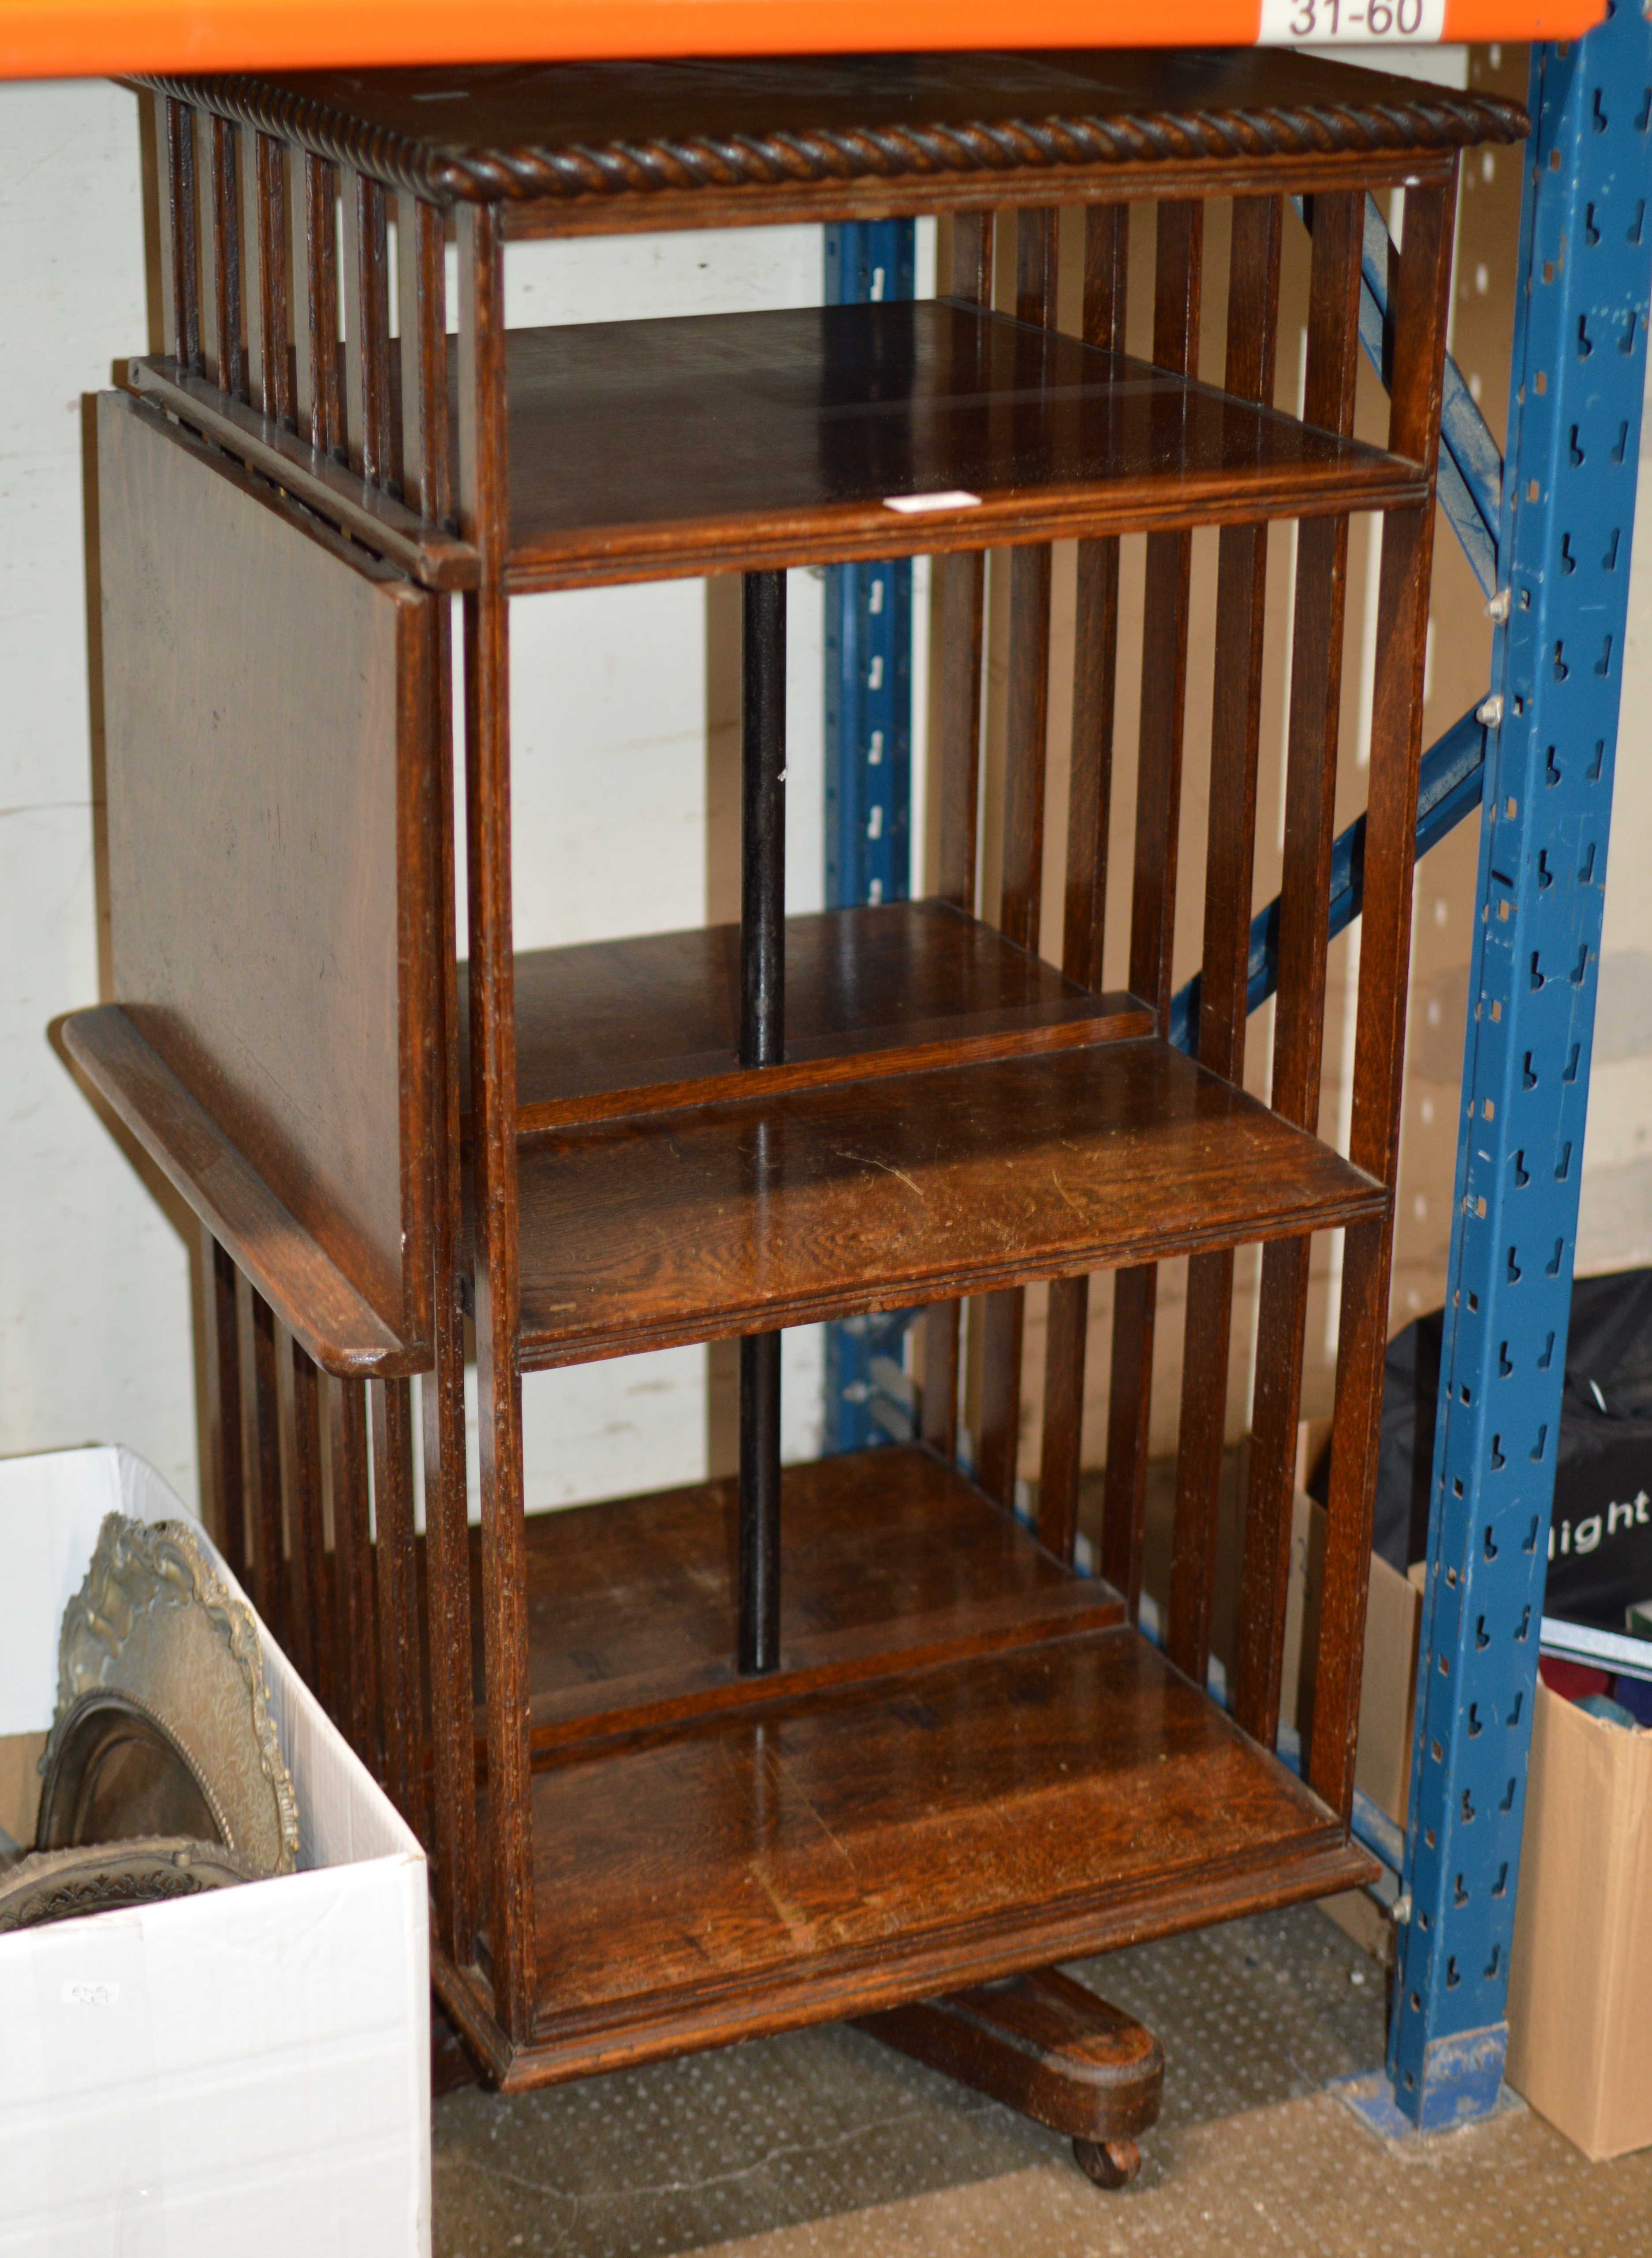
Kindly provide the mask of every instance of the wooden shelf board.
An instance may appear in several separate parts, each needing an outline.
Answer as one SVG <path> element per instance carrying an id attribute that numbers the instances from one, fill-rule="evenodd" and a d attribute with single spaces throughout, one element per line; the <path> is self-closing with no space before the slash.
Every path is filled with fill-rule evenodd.
<path id="1" fill-rule="evenodd" d="M 921 1445 L 880 1447 L 786 1468 L 782 1476 L 781 1667 L 768 1678 L 741 1677 L 734 1665 L 738 1484 L 728 1478 L 646 1496 L 528 1516 L 526 1532 L 530 1747 L 536 1765 L 580 1756 L 595 1740 L 655 1734 L 914 1666 L 1036 1642 L 1065 1630 L 1104 1628 L 1123 1621 L 1123 1601 L 1103 1581 L 1077 1578 L 955 1467 Z M 481 1656 L 480 1532 L 472 1532 L 473 1652 Z"/>
<path id="2" fill-rule="evenodd" d="M 511 2063 L 509 2082 L 524 2084 L 875 2006 L 1354 1884 L 1375 1871 L 1327 1808 L 1131 1630 L 1121 1626 L 908 1672 L 897 1682 L 831 1690 L 758 1716 L 735 1715 L 685 1737 L 564 1763 L 533 1775 L 532 1807 L 540 2007 L 533 2043 Z"/>
<path id="3" fill-rule="evenodd" d="M 541 1134 L 522 1141 L 519 1156 L 523 1367 L 532 1368 L 796 1324 L 1326 1229 L 1383 1214 L 1389 1195 L 1371 1177 L 1155 1038 L 958 1067 Z"/>
<path id="4" fill-rule="evenodd" d="M 400 1339 L 283 1204 L 117 1005 L 71 1014 L 64 1023 L 64 1043 L 71 1057 L 163 1174 L 231 1256 L 296 1338 L 323 1369 L 342 1377 L 394 1376 L 420 1372 L 431 1363 L 428 1347 Z"/>
<path id="5" fill-rule="evenodd" d="M 1011 1055 L 1152 1033 L 1151 1008 L 1128 994 L 1089 992 L 981 922 L 939 901 L 925 900 L 795 916 L 786 922 L 786 1062 L 755 1072 L 738 1068 L 739 929 L 736 924 L 518 954 L 515 961 L 518 1121 L 523 1132 L 911 1071 L 925 1066 Z M 469 1104 L 468 992 L 461 964 L 459 1047 L 465 1106 Z"/>
<path id="6" fill-rule="evenodd" d="M 1425 499 L 1428 483 L 1421 466 L 1069 337 L 950 301 L 914 301 L 509 331 L 510 586 L 515 592 L 922 553 L 1074 536 L 1392 508 Z M 901 513 L 889 501 L 962 492 L 977 504 Z"/>

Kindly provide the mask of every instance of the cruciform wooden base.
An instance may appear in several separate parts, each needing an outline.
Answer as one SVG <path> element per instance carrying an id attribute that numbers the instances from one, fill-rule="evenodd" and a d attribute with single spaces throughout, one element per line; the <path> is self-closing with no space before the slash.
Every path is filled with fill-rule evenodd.
<path id="1" fill-rule="evenodd" d="M 1164 2059 L 1159 2042 L 1145 2027 L 1056 1969 L 1047 1969 L 860 2018 L 858 2028 L 1071 2138 L 1075 2159 L 1090 2178 L 1105 2188 L 1122 2188 L 1136 2175 L 1140 2160 L 1135 2137 L 1157 2120 Z"/>

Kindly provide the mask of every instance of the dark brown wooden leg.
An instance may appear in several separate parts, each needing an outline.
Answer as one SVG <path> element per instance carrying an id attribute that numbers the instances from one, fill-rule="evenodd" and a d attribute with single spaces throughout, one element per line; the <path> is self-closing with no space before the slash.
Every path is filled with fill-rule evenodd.
<path id="1" fill-rule="evenodd" d="M 1098 2185 L 1123 2187 L 1140 2167 L 1136 2137 L 1157 2120 L 1165 2061 L 1159 2042 L 1144 2027 L 1057 1969 L 1044 1969 L 1001 1982 L 913 2003 L 860 2019 L 858 2028 L 1072 2140 L 1076 2162 Z"/>

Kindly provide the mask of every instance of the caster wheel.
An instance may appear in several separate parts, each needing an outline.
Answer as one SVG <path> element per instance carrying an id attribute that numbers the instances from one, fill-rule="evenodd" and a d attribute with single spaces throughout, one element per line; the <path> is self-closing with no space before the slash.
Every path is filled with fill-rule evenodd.
<path id="1" fill-rule="evenodd" d="M 1074 2158 L 1080 2169 L 1097 2185 L 1111 2191 L 1122 2190 L 1136 2176 L 1140 2166 L 1140 2153 L 1136 2142 L 1125 2139 L 1108 2142 L 1094 2142 L 1076 2137 L 1072 2143 Z"/>

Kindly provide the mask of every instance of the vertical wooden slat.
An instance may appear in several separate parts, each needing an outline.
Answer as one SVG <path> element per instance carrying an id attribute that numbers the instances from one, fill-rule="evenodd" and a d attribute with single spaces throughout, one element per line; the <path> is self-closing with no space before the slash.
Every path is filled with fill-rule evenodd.
<path id="1" fill-rule="evenodd" d="M 340 1664 L 335 1674 L 338 1721 L 360 1758 L 377 1779 L 385 1778 L 378 1731 L 378 1677 L 374 1622 L 374 1566 L 368 1463 L 367 1382 L 347 1380 L 331 1383 L 331 1453 L 334 1537 L 334 1617 Z"/>
<path id="2" fill-rule="evenodd" d="M 527 1724 L 526 1566 L 518 1364 L 519 1279 L 509 800 L 507 602 L 503 579 L 508 533 L 502 223 L 495 207 L 466 204 L 459 216 L 460 276 L 459 505 L 461 529 L 480 552 L 481 586 L 466 598 L 466 759 L 475 1278 L 474 1309 L 481 1436 L 482 1585 L 491 1877 L 490 1937 L 495 2004 L 508 2036 L 526 2039 L 535 2013 L 533 1894 Z"/>
<path id="3" fill-rule="evenodd" d="M 940 608 L 939 730 L 938 734 L 940 815 L 937 886 L 938 897 L 972 917 L 976 908 L 986 556 L 972 551 L 936 560 L 934 600 Z M 956 1451 L 958 1417 L 960 1304 L 955 1301 L 931 1306 L 924 1319 L 922 1430 L 925 1441 L 948 1458 Z M 951 224 L 951 265 L 945 295 L 976 307 L 990 304 L 994 224 L 991 211 L 955 214 Z"/>
<path id="4" fill-rule="evenodd" d="M 1100 988 L 1106 913 L 1120 565 L 1119 541 L 1109 538 L 1079 543 L 1077 557 L 1074 700 L 1071 753 L 1063 958 L 1066 976 L 1092 989 Z M 1060 1559 L 1072 1560 L 1077 1532 L 1082 1445 L 1082 1414 L 1089 1305 L 1089 1280 L 1081 1276 L 1054 1281 L 1050 1287 L 1046 1334 L 1046 1374 L 1038 1509 L 1039 1539 Z M 1086 211 L 1082 329 L 1086 342 L 1111 352 L 1123 350 L 1129 207 L 1102 204 Z"/>
<path id="5" fill-rule="evenodd" d="M 252 1424 L 253 1555 L 254 1604 L 280 1644 L 288 1645 L 288 1607 L 282 1529 L 280 1410 L 274 1316 L 257 1289 L 250 1288 L 246 1336 L 249 1340 L 251 1369 L 249 1399 Z"/>
<path id="6" fill-rule="evenodd" d="M 473 1961 L 477 1922 L 473 1671 L 465 1434 L 459 1061 L 449 614 L 445 605 L 438 612 L 432 756 L 436 838 L 431 860 L 434 875 L 439 1021 L 434 1096 L 435 1176 L 432 1239 L 435 1369 L 420 1381 L 425 1466 L 426 1539 L 433 1794 L 431 1847 L 438 1941 L 458 1964 Z M 453 509 L 448 447 L 444 231 L 440 210 L 409 195 L 399 202 L 397 232 L 404 496 L 428 522 L 445 522 Z"/>
<path id="7" fill-rule="evenodd" d="M 1015 546 L 1009 555 L 1009 644 L 1000 927 L 1017 947 L 1037 950 L 1043 843 L 1052 550 L 1048 544 Z M 983 1488 L 1006 1507 L 1014 1506 L 1017 1468 L 1025 1294 L 1018 1288 L 985 1296 L 981 1408 L 977 1473 Z M 1016 317 L 1031 327 L 1054 327 L 1057 295 L 1057 211 L 1039 208 L 1018 214 L 1016 238 Z"/>
<path id="8" fill-rule="evenodd" d="M 217 117 L 203 116 L 199 122 L 197 141 L 201 258 L 201 328 L 204 373 L 224 391 L 245 396 L 242 349 L 240 229 L 236 166 L 238 138 L 234 126 Z"/>
<path id="9" fill-rule="evenodd" d="M 187 104 L 169 98 L 166 104 L 166 152 L 171 300 L 167 328 L 178 362 L 187 370 L 199 370 L 202 362 L 200 308 L 199 217 L 196 183 L 196 145 L 195 113 Z"/>
<path id="10" fill-rule="evenodd" d="M 1228 527 L 1220 535 L 1204 940 L 1197 1044 L 1201 1064 L 1235 1084 L 1243 1080 L 1266 591 L 1266 525 Z M 1192 1258 L 1189 1267 L 1182 1397 L 1166 1648 L 1176 1665 L 1202 1685 L 1207 1671 L 1232 1313 L 1234 1253 L 1223 1250 Z M 1271 405 L 1274 389 L 1282 211 L 1278 197 L 1238 198 L 1233 206 L 1225 389 L 1234 396 Z"/>
<path id="11" fill-rule="evenodd" d="M 1392 1189 L 1397 1175 L 1428 600 L 1435 515 L 1432 504 L 1385 517 L 1380 568 L 1349 1159 Z M 1314 1716 L 1307 1769 L 1312 1787 L 1347 1820 L 1351 1812 L 1392 1251 L 1392 1209 L 1387 1218 L 1347 1231 Z M 1407 189 L 1394 315 L 1389 448 L 1435 468 L 1442 397 L 1456 180 L 1442 187 Z"/>
<path id="12" fill-rule="evenodd" d="M 296 327 L 291 229 L 288 216 L 293 201 L 292 172 L 295 160 L 282 146 L 267 136 L 259 136 L 259 203 L 264 286 L 263 319 L 266 338 L 266 413 L 281 424 L 296 427 L 294 358 L 289 351 Z"/>
<path id="13" fill-rule="evenodd" d="M 369 1382 L 375 1525 L 376 1600 L 381 1732 L 387 1790 L 409 1824 L 423 1836 L 426 1825 L 424 1812 L 424 1752 L 417 1608 L 417 1559 L 413 1491 L 413 1443 L 410 1383 L 404 1379 Z"/>
<path id="14" fill-rule="evenodd" d="M 296 427 L 318 451 L 338 453 L 345 444 L 338 364 L 339 321 L 337 224 L 337 171 L 328 161 L 309 154 L 294 156 L 296 172 L 289 197 L 292 288 L 296 338 L 295 413 Z"/>
<path id="15" fill-rule="evenodd" d="M 1192 544 L 1190 533 L 1150 535 L 1147 550 L 1129 974 L 1129 988 L 1152 1005 L 1161 1031 L 1167 1023 L 1172 969 Z M 1133 1616 L 1139 1605 L 1157 1296 L 1157 1269 L 1143 1267 L 1120 1272 L 1115 1279 L 1102 1573 L 1128 1595 Z M 1202 205 L 1169 201 L 1157 207 L 1153 361 L 1186 376 L 1197 374 L 1202 262 Z"/>
<path id="16" fill-rule="evenodd" d="M 393 478 L 389 371 L 389 308 L 386 193 L 377 183 L 352 170 L 345 173 L 343 199 L 345 253 L 345 410 L 348 460 L 368 483 L 388 486 Z"/>
<path id="17" fill-rule="evenodd" d="M 1284 1118 L 1313 1133 L 1319 1120 L 1329 892 L 1345 619 L 1348 521 L 1345 516 L 1303 522 L 1299 529 L 1285 798 L 1285 807 L 1271 1104 Z M 1235 1686 L 1235 1714 L 1245 1729 L 1271 1745 L 1276 1735 L 1311 1241 L 1302 1238 L 1272 1243 L 1264 1249 Z M 1355 401 L 1363 192 L 1314 199 L 1304 416 L 1311 423 L 1343 433 L 1351 430 Z"/>
<path id="18" fill-rule="evenodd" d="M 235 1264 L 206 1226 L 201 1232 L 204 1330 L 203 1343 L 207 1399 L 210 1499 L 209 1524 L 230 1568 L 239 1581 L 246 1582 L 246 1491 L 243 1471 L 241 1368 Z"/>
<path id="19" fill-rule="evenodd" d="M 173 196 L 171 102 L 163 93 L 150 95 L 152 121 L 160 279 L 160 351 L 175 358 L 178 351 L 178 263 L 175 245 L 177 231 Z"/>
<path id="20" fill-rule="evenodd" d="M 291 1585 L 296 1649 L 294 1658 L 324 1708 L 333 1714 L 332 1652 L 328 1623 L 322 1481 L 319 1373 L 305 1349 L 295 1339 L 291 1353 L 290 1509 Z"/>
<path id="21" fill-rule="evenodd" d="M 265 244 L 260 225 L 258 133 L 250 125 L 236 128 L 235 173 L 243 334 L 242 380 L 245 396 L 254 408 L 264 412 L 266 383 Z"/>

